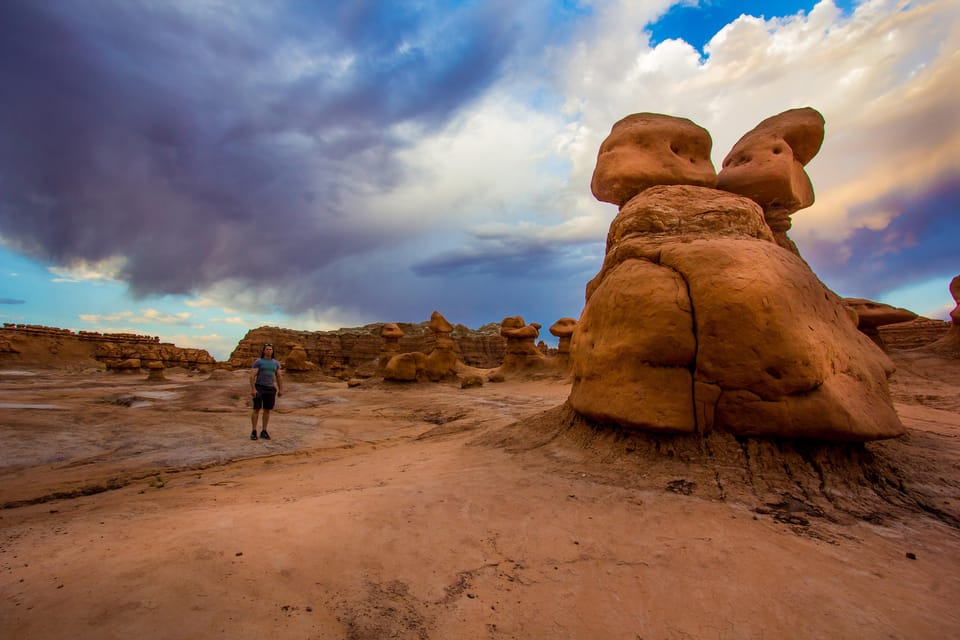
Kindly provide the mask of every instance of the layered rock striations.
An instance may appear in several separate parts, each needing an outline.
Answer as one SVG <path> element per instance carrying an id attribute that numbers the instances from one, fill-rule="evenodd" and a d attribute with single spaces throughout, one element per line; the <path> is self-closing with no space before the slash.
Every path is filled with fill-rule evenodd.
<path id="1" fill-rule="evenodd" d="M 859 441 L 897 436 L 904 432 L 890 399 L 886 379 L 893 370 L 892 361 L 858 329 L 853 315 L 838 296 L 825 287 L 795 251 L 778 242 L 768 223 L 769 212 L 780 214 L 813 199 L 795 173 L 813 148 L 781 132 L 778 139 L 792 143 L 790 162 L 766 161 L 758 174 L 771 184 L 753 193 L 768 206 L 732 191 L 685 184 L 646 187 L 623 204 L 608 233 L 606 258 L 599 274 L 587 285 L 586 303 L 569 346 L 574 378 L 569 402 L 575 411 L 591 419 L 654 432 L 704 433 L 717 428 L 735 434 Z M 747 192 L 749 171 L 726 185 Z M 647 154 L 651 145 L 634 145 L 623 153 Z M 760 145 L 775 157 L 787 151 Z M 770 145 L 765 127 L 756 139 Z M 656 179 L 655 171 L 637 184 Z M 650 165 L 638 160 L 631 165 L 640 168 Z M 593 185 L 594 192 L 604 192 L 603 185 Z"/>
<path id="2" fill-rule="evenodd" d="M 405 323 L 376 323 L 354 328 L 344 328 L 334 331 L 300 331 L 276 327 L 260 327 L 249 331 L 230 355 L 228 365 L 234 368 L 247 368 L 260 353 L 263 343 L 278 345 L 295 343 L 303 347 L 308 361 L 318 366 L 321 373 L 346 379 L 352 377 L 359 370 L 369 366 L 372 375 L 376 374 L 385 350 L 385 337 L 380 335 L 386 326 L 394 326 L 402 335 L 396 336 L 396 351 L 390 355 L 417 352 L 429 355 L 437 345 L 437 338 L 431 330 L 429 321 L 417 324 Z M 453 353 L 458 360 L 470 366 L 482 368 L 491 368 L 501 365 L 504 356 L 506 342 L 499 334 L 499 324 L 492 323 L 473 330 L 458 324 L 452 326 L 449 336 L 453 343 Z M 285 355 L 281 347 L 277 357 L 283 362 Z"/>
<path id="3" fill-rule="evenodd" d="M 17 324 L 5 323 L 0 332 L 0 359 L 31 365 L 63 367 L 78 364 L 101 364 L 112 370 L 138 371 L 146 369 L 181 367 L 189 369 L 209 369 L 216 365 L 216 361 L 206 350 L 178 347 L 171 343 L 161 343 L 159 337 L 125 333 L 103 333 L 86 331 L 74 332 L 70 330 L 29 324 Z"/>
<path id="4" fill-rule="evenodd" d="M 844 298 L 843 302 L 855 314 L 858 329 L 873 340 L 880 348 L 886 348 L 879 330 L 882 326 L 906 322 L 916 319 L 918 314 L 906 309 L 900 308 L 866 299 L 858 298 Z"/>
<path id="5" fill-rule="evenodd" d="M 883 348 L 887 350 L 906 350 L 924 347 L 944 337 L 950 330 L 953 323 L 919 316 L 913 320 L 905 322 L 880 326 L 878 330 Z"/>

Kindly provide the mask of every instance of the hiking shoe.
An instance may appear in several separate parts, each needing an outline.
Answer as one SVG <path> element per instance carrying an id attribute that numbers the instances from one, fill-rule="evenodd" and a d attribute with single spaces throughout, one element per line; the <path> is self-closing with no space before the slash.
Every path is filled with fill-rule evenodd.
<path id="1" fill-rule="evenodd" d="M 266 430 L 262 430 L 260 433 L 260 438 L 265 440 L 269 440 L 271 439 L 269 434 Z"/>
<path id="2" fill-rule="evenodd" d="M 253 430 L 250 435 L 250 439 L 255 441 L 256 440 L 258 439 L 256 430 Z"/>

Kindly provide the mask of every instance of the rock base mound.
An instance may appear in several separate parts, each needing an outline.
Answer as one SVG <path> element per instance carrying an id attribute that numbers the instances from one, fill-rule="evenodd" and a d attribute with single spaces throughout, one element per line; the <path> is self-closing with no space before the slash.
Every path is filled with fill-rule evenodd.
<path id="1" fill-rule="evenodd" d="M 799 528 L 796 532 L 818 538 L 816 523 L 847 523 L 857 520 L 879 523 L 921 513 L 933 516 L 949 526 L 960 529 L 960 481 L 952 471 L 959 462 L 956 455 L 943 451 L 929 434 L 918 432 L 893 440 L 864 443 L 832 443 L 807 440 L 746 437 L 723 432 L 704 434 L 661 434 L 600 425 L 580 415 L 567 403 L 518 423 L 480 435 L 472 444 L 501 448 L 517 456 L 544 458 L 561 473 L 590 477 L 603 484 L 655 491 L 665 491 L 713 500 L 745 504 L 755 512 Z"/>

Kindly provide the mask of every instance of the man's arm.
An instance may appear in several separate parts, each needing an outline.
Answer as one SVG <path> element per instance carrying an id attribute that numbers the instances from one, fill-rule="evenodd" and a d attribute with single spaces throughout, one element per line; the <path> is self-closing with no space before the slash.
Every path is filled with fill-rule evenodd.
<path id="1" fill-rule="evenodd" d="M 275 373 L 277 391 L 278 395 L 282 395 L 283 390 L 282 388 L 283 382 L 282 384 L 281 370 L 278 364 L 278 367 Z"/>
<path id="2" fill-rule="evenodd" d="M 252 367 L 250 374 L 249 379 L 251 394 L 255 396 L 257 392 L 256 393 L 255 383 L 258 371 L 257 367 Z"/>

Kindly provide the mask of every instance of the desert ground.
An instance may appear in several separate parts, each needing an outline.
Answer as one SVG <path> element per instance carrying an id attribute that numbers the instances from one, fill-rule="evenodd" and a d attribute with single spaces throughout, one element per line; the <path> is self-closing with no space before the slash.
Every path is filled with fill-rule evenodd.
<path id="1" fill-rule="evenodd" d="M 145 375 L 108 374 L 94 369 L 0 369 L 0 638 L 348 638 L 352 639 L 613 638 L 628 640 L 675 638 L 960 638 L 960 362 L 907 351 L 892 353 L 898 367 L 890 390 L 909 435 L 863 446 L 735 439 L 718 433 L 702 438 L 645 436 L 587 424 L 564 406 L 570 382 L 552 377 L 513 379 L 466 390 L 454 384 L 389 384 L 374 378 L 352 388 L 342 381 L 290 380 L 271 421 L 272 441 L 250 441 L 247 372 L 167 370 L 167 383 L 147 383 Z"/>

